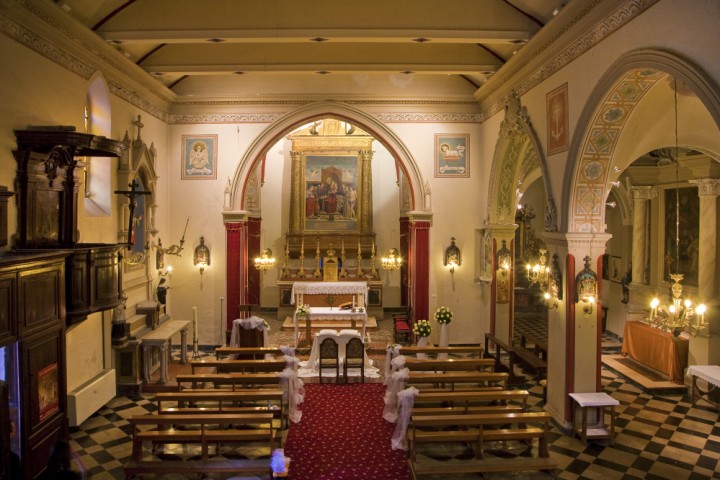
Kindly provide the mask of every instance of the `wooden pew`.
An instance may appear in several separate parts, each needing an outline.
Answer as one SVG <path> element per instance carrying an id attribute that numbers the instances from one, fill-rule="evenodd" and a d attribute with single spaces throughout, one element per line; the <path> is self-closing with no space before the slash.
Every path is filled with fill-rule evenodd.
<path id="1" fill-rule="evenodd" d="M 514 372 L 515 358 L 515 348 L 499 339 L 490 333 L 485 333 L 485 351 L 483 355 L 486 358 L 493 358 L 495 361 L 495 372 L 506 372 L 510 375 L 508 383 L 512 385 L 520 385 L 524 383 L 524 378 L 521 376 L 516 376 Z M 508 360 L 508 366 L 501 361 L 505 356 Z M 494 349 L 489 348 L 493 345 Z"/>
<path id="2" fill-rule="evenodd" d="M 236 390 L 239 386 L 244 387 L 251 387 L 255 385 L 279 385 L 280 379 L 277 373 L 227 373 L 223 374 L 180 374 L 176 375 L 176 379 L 180 392 L 184 388 L 183 384 L 190 384 L 192 389 L 198 389 L 199 384 L 211 383 L 216 387 L 222 385 L 229 386 L 232 391 Z"/>
<path id="3" fill-rule="evenodd" d="M 276 432 L 272 424 L 273 414 L 170 414 L 164 415 L 146 414 L 133 416 L 128 420 L 133 429 L 132 460 L 125 467 L 126 477 L 147 473 L 192 472 L 200 475 L 216 471 L 228 472 L 228 468 L 234 468 L 233 472 L 241 471 L 251 473 L 267 473 L 270 469 L 270 456 L 275 446 Z M 142 461 L 142 448 L 143 442 L 152 442 L 153 445 L 170 443 L 199 445 L 201 450 L 201 460 L 189 462 L 185 461 Z M 209 444 L 232 443 L 244 443 L 247 442 L 265 444 L 268 448 L 268 458 L 261 461 L 250 460 L 214 461 L 209 459 Z M 244 428 L 234 428 L 233 425 L 242 425 Z M 186 427 L 182 429 L 173 428 L 179 425 Z"/>
<path id="4" fill-rule="evenodd" d="M 263 359 L 267 355 L 278 356 L 283 354 L 280 349 L 276 347 L 228 347 L 224 346 L 215 348 L 215 354 L 217 359 L 224 357 L 237 355 L 246 358 Z"/>
<path id="5" fill-rule="evenodd" d="M 430 415 L 480 413 L 515 413 L 527 411 L 527 401 L 529 397 L 529 392 L 525 390 L 512 390 L 490 391 L 485 390 L 450 392 L 440 392 L 425 390 L 417 394 L 414 399 L 413 415 Z"/>
<path id="6" fill-rule="evenodd" d="M 417 355 L 418 353 L 430 355 L 436 355 L 441 353 L 450 354 L 476 354 L 481 357 L 485 348 L 481 345 L 477 345 L 473 346 L 450 346 L 446 347 L 430 346 L 423 347 L 417 346 L 400 346 L 400 354 L 407 356 L 410 355 Z"/>
<path id="7" fill-rule="evenodd" d="M 492 370 L 494 363 L 494 359 L 478 358 L 455 358 L 443 360 L 431 359 L 419 359 L 410 357 L 405 359 L 405 367 L 412 371 L 433 371 L 437 372 L 456 371 L 483 371 Z"/>
<path id="8" fill-rule="evenodd" d="M 547 362 L 535 354 L 535 353 L 520 345 L 514 346 L 514 355 L 535 372 L 539 381 L 547 374 Z"/>
<path id="9" fill-rule="evenodd" d="M 192 374 L 197 373 L 195 369 L 202 368 L 214 368 L 216 373 L 236 373 L 279 372 L 283 371 L 286 366 L 285 360 L 279 359 L 268 360 L 264 359 L 203 359 L 201 360 L 193 360 L 190 362 Z"/>
<path id="10" fill-rule="evenodd" d="M 506 389 L 509 375 L 503 372 L 457 372 L 439 373 L 417 372 L 411 372 L 405 386 L 431 385 L 435 388 L 447 389 L 450 391 L 454 391 L 458 390 L 457 384 L 465 384 L 469 386 L 465 389 L 477 390 L 482 388 L 486 389 L 501 390 Z"/>
<path id="11" fill-rule="evenodd" d="M 544 360 L 547 361 L 548 347 L 547 342 L 541 341 L 539 340 L 531 334 L 527 333 L 521 333 L 521 338 L 520 345 L 525 348 L 529 349 L 529 344 L 533 345 L 532 351 L 533 351 L 535 355 Z"/>
<path id="12" fill-rule="evenodd" d="M 547 412 L 526 412 L 522 413 L 445 415 L 412 415 L 410 428 L 406 431 L 409 448 L 409 464 L 413 478 L 422 475 L 441 475 L 448 476 L 466 473 L 474 473 L 537 470 L 553 470 L 558 467 L 557 463 L 549 454 L 549 432 L 551 417 Z M 475 458 L 466 460 L 440 461 L 422 458 L 418 459 L 419 446 L 430 444 L 445 444 L 452 442 L 461 442 L 474 444 Z M 533 440 L 538 440 L 537 456 L 490 457 L 486 456 L 486 442 L 503 442 L 518 441 L 527 443 L 531 449 Z"/>
<path id="13" fill-rule="evenodd" d="M 157 414 L 211 414 L 234 413 L 246 414 L 253 413 L 270 413 L 281 420 L 281 426 L 286 425 L 285 418 L 285 410 L 283 400 L 283 391 L 279 389 L 246 389 L 235 391 L 225 391 L 209 389 L 202 390 L 171 392 L 159 392 L 154 395 L 157 403 Z"/>

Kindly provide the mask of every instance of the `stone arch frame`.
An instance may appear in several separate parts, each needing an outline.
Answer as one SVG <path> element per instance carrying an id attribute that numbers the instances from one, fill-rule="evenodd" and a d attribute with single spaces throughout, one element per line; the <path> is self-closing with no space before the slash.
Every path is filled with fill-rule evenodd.
<path id="1" fill-rule="evenodd" d="M 371 134 L 385 146 L 397 160 L 407 177 L 410 185 L 412 210 L 429 212 L 429 189 L 413 156 L 399 137 L 384 124 L 368 113 L 344 103 L 329 101 L 323 101 L 303 106 L 289 113 L 270 125 L 249 145 L 236 170 L 229 189 L 230 196 L 229 205 L 231 210 L 243 210 L 245 198 L 244 193 L 255 164 L 260 161 L 269 148 L 281 137 L 299 125 L 329 117 L 356 124 L 365 131 Z"/>
<path id="2" fill-rule="evenodd" d="M 720 98 L 718 88 L 710 77 L 692 62 L 676 54 L 662 50 L 642 49 L 623 54 L 604 74 L 586 102 L 585 107 L 578 121 L 567 157 L 578 161 L 567 163 L 563 192 L 563 202 L 567 209 L 562 217 L 562 231 L 594 234 L 604 231 L 605 217 L 604 201 L 607 197 L 612 173 L 614 151 L 625 123 L 634 109 L 653 85 L 669 74 L 684 82 L 703 103 L 716 123 L 720 128 Z"/>
<path id="3" fill-rule="evenodd" d="M 529 118 L 526 107 L 522 106 L 518 95 L 513 91 L 506 106 L 506 117 L 501 124 L 491 170 L 491 187 L 488 192 L 488 225 L 514 225 L 517 199 L 518 182 L 538 176 L 543 177 L 546 201 L 544 213 L 545 219 L 545 231 L 557 231 L 556 210 L 550 186 L 546 160 L 537 135 Z"/>

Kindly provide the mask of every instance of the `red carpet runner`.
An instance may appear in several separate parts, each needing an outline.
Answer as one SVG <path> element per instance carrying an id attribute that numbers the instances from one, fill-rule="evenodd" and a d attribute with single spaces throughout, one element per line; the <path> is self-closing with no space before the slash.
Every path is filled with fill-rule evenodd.
<path id="1" fill-rule="evenodd" d="M 379 383 L 361 384 L 305 384 L 306 394 L 302 408 L 302 420 L 297 424 L 291 424 L 285 447 L 285 455 L 291 458 L 289 473 L 291 480 L 405 480 L 410 478 L 404 451 L 391 449 L 391 438 L 395 425 L 385 421 L 382 416 L 385 387 Z"/>

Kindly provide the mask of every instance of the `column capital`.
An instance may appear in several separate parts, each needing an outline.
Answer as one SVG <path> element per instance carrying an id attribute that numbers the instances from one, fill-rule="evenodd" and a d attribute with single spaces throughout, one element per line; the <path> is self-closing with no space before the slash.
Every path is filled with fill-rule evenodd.
<path id="1" fill-rule="evenodd" d="M 691 183 L 697 185 L 698 189 L 698 196 L 716 196 L 720 195 L 720 179 L 708 178 L 703 179 L 692 179 L 688 181 Z"/>
<path id="2" fill-rule="evenodd" d="M 414 224 L 420 222 L 427 222 L 429 226 L 432 224 L 432 220 L 433 214 L 430 212 L 415 211 L 407 212 L 407 216 L 409 223 Z"/>
<path id="3" fill-rule="evenodd" d="M 657 187 L 653 186 L 632 186 L 631 189 L 633 199 L 648 200 L 653 199 L 658 197 L 658 192 Z"/>
<path id="4" fill-rule="evenodd" d="M 223 221 L 224 224 L 235 223 L 246 223 L 251 215 L 251 211 L 242 210 L 238 211 L 222 211 Z"/>
<path id="5" fill-rule="evenodd" d="M 518 227 L 518 224 L 492 224 L 488 226 L 488 228 L 490 233 L 493 238 L 500 239 L 504 239 L 509 241 L 515 238 L 515 233 Z"/>

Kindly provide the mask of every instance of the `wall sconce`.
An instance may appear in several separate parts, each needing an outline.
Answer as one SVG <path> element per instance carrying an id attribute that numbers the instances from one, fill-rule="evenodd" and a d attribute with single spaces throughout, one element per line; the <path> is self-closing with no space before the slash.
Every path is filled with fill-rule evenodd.
<path id="1" fill-rule="evenodd" d="M 386 256 L 382 257 L 381 262 L 383 269 L 391 270 L 395 270 L 401 268 L 402 264 L 402 258 L 399 252 L 396 248 L 391 248 Z"/>
<path id="2" fill-rule="evenodd" d="M 172 266 L 168 266 L 164 271 L 162 270 L 158 270 L 158 275 L 161 277 L 171 276 L 173 269 L 173 267 Z"/>
<path id="3" fill-rule="evenodd" d="M 200 236 L 200 244 L 195 248 L 194 253 L 193 261 L 194 265 L 198 267 L 201 275 L 201 289 L 203 285 L 202 280 L 202 276 L 205 268 L 210 267 L 210 253 L 209 248 L 205 245 L 204 240 L 204 236 Z"/>
<path id="4" fill-rule="evenodd" d="M 455 268 L 461 266 L 461 253 L 460 249 L 456 246 L 455 241 L 455 237 L 451 237 L 451 243 L 446 249 L 444 255 L 444 266 L 450 267 L 449 268 L 451 275 L 454 274 Z"/>
<path id="5" fill-rule="evenodd" d="M 581 301 L 584 303 L 583 308 L 583 313 L 587 316 L 591 315 L 593 312 L 597 297 L 597 286 L 598 280 L 597 275 L 590 267 L 591 258 L 587 255 L 584 259 L 585 263 L 584 269 L 576 276 L 575 283 L 575 302 Z"/>
<path id="6" fill-rule="evenodd" d="M 557 309 L 559 304 L 559 300 L 562 300 L 563 295 L 562 290 L 562 273 L 561 273 L 558 260 L 559 258 L 557 254 L 553 254 L 553 260 L 551 266 L 549 267 L 547 292 L 545 292 L 544 296 L 547 308 L 552 309 Z"/>
<path id="7" fill-rule="evenodd" d="M 506 240 L 502 240 L 501 248 L 497 252 L 496 257 L 498 268 L 502 270 L 504 275 L 508 274 L 512 267 L 512 257 L 511 253 L 506 244 Z"/>
<path id="8" fill-rule="evenodd" d="M 254 261 L 255 268 L 260 271 L 265 271 L 275 268 L 276 260 L 272 253 L 271 249 L 265 248 L 261 256 L 255 258 Z"/>

